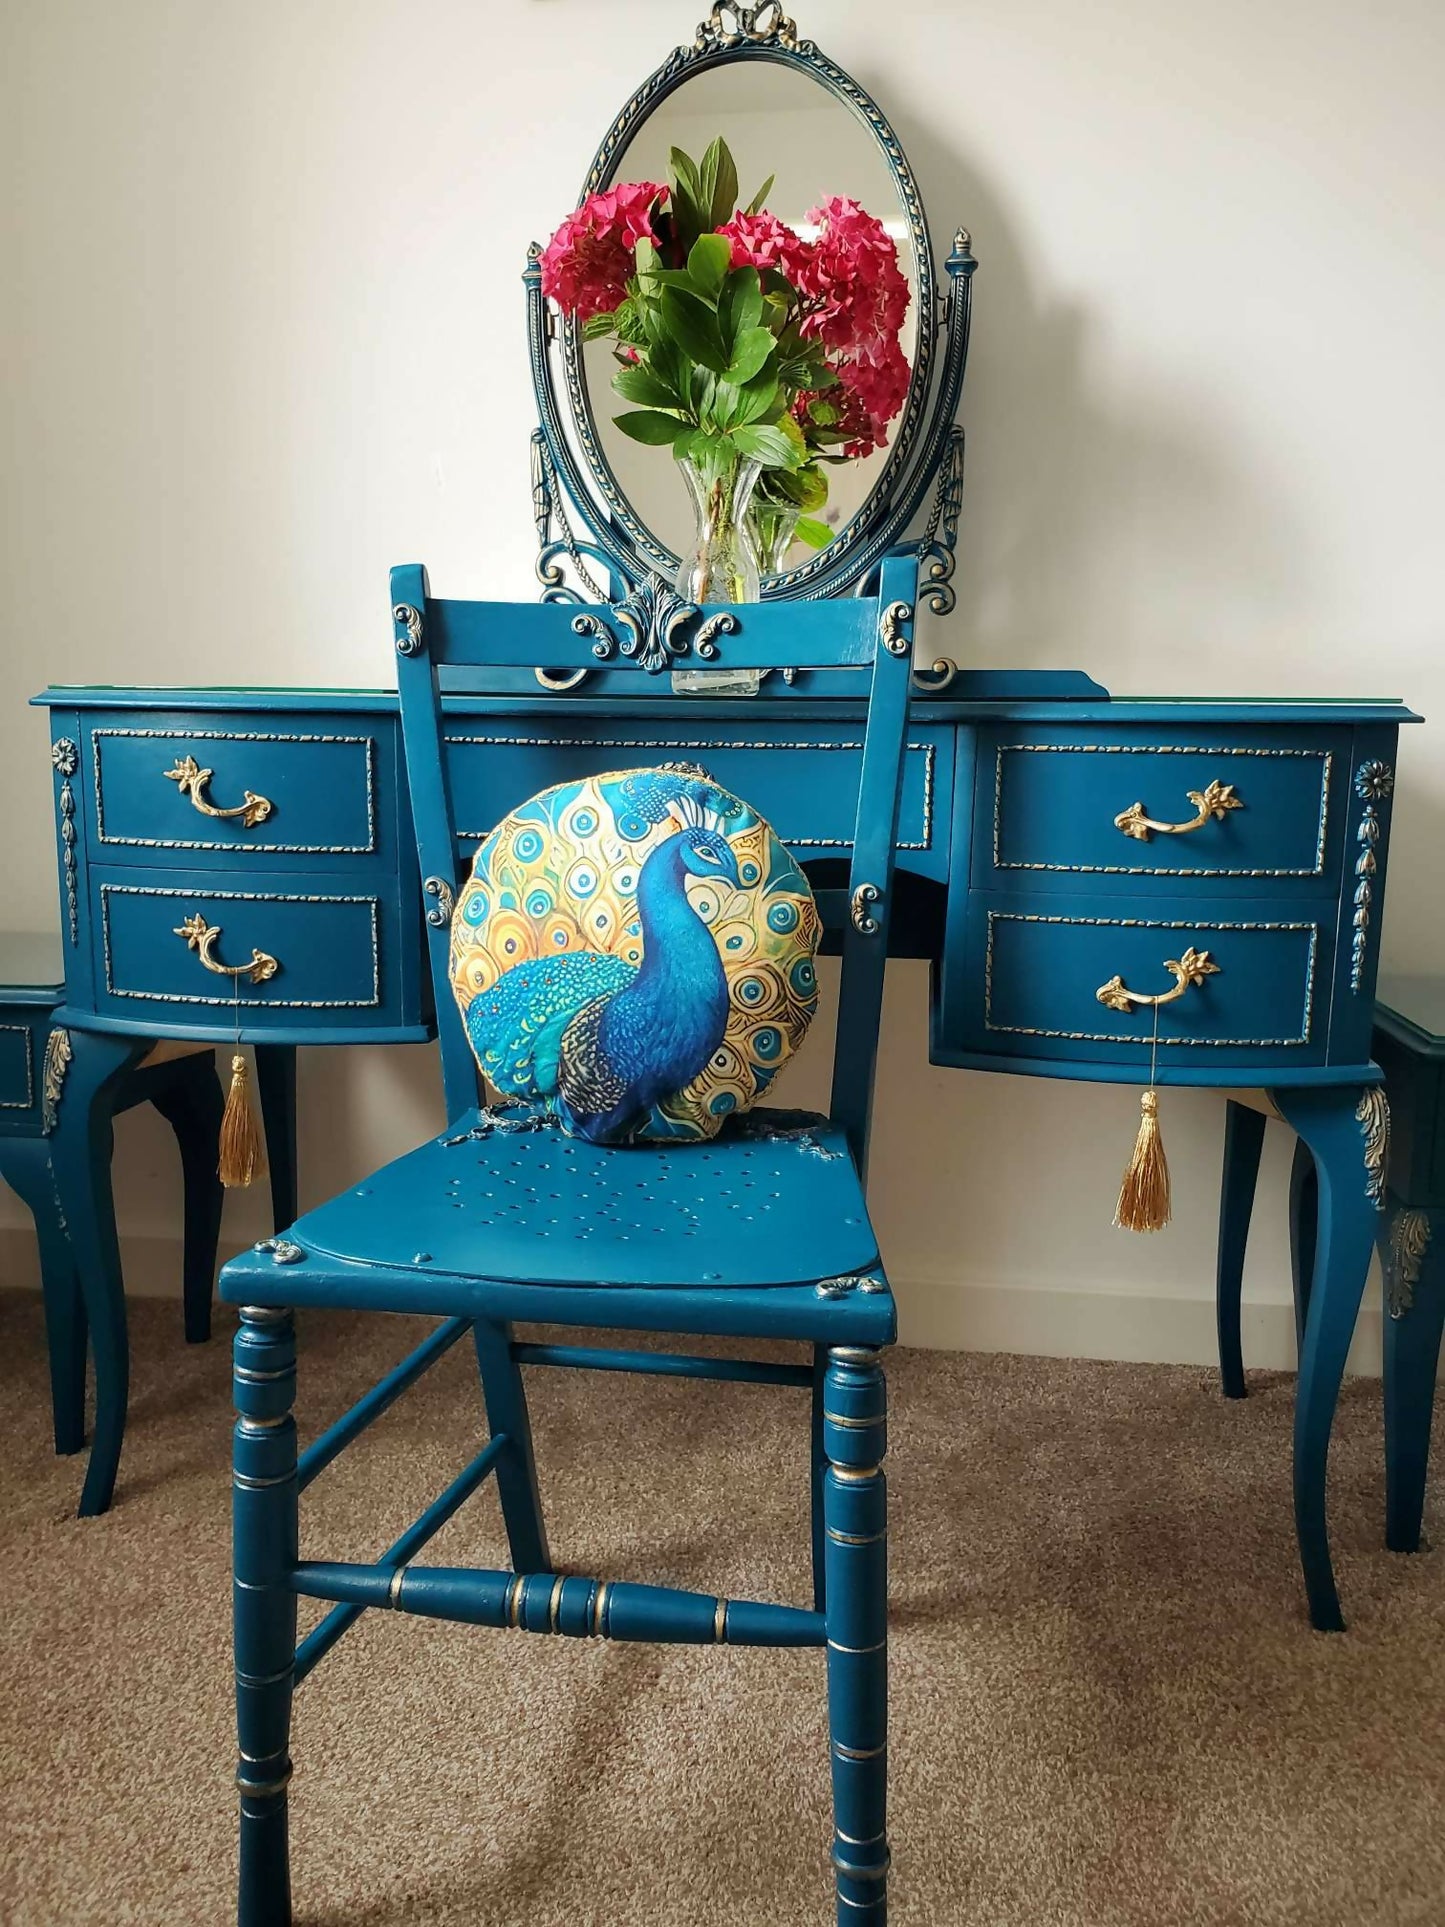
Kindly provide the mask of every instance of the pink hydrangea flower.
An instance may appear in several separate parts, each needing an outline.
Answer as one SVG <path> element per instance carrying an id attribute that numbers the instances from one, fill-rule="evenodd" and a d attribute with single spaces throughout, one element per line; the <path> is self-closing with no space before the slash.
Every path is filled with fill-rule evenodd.
<path id="1" fill-rule="evenodd" d="M 625 183 L 588 197 L 575 212 L 563 220 L 541 257 L 541 289 L 568 314 L 583 322 L 616 309 L 625 297 L 627 281 L 635 271 L 634 250 L 639 240 L 653 238 L 652 214 L 670 192 L 665 185 L 653 183 Z"/>
<path id="2" fill-rule="evenodd" d="M 829 348 L 847 353 L 886 337 L 896 340 L 912 297 L 906 279 L 898 265 L 897 248 L 882 223 L 849 197 L 834 197 L 808 213 L 809 222 L 818 226 L 819 234 L 809 251 L 805 275 L 806 292 L 819 304 L 806 322 L 804 332 L 822 340 Z"/>
<path id="3" fill-rule="evenodd" d="M 795 286 L 801 288 L 806 280 L 810 247 L 797 233 L 777 217 L 765 210 L 755 214 L 739 212 L 717 231 L 732 242 L 731 267 L 753 266 L 758 269 L 775 268 L 785 275 Z"/>
<path id="4" fill-rule="evenodd" d="M 907 398 L 913 372 L 895 336 L 886 336 L 862 345 L 834 363 L 842 387 L 861 402 L 874 428 L 877 445 L 884 445 L 886 438 L 883 432 L 901 411 Z"/>

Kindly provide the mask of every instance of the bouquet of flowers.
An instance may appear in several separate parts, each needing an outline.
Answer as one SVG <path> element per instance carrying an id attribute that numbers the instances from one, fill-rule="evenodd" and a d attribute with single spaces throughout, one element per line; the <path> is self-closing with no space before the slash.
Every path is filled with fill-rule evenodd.
<path id="1" fill-rule="evenodd" d="M 558 228 L 541 259 L 542 291 L 581 324 L 586 339 L 611 338 L 618 366 L 611 385 L 632 408 L 614 418 L 619 430 L 639 443 L 669 448 L 683 470 L 698 516 L 698 551 L 684 561 L 677 588 L 693 600 L 747 600 L 757 597 L 759 567 L 776 572 L 794 538 L 822 548 L 833 533 L 817 516 L 828 500 L 827 469 L 886 446 L 886 430 L 905 403 L 911 372 L 899 341 L 911 293 L 884 225 L 847 197 L 830 198 L 808 213 L 806 238 L 765 208 L 773 177 L 741 208 L 737 168 L 724 140 L 717 138 L 698 162 L 673 148 L 667 183 L 624 183 L 590 196 Z"/>

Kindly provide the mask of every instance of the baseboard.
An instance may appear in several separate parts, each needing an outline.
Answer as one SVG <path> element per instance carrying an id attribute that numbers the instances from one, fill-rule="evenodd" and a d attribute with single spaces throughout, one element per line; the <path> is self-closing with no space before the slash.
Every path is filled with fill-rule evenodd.
<path id="1" fill-rule="evenodd" d="M 1112 1292 L 1044 1281 L 998 1281 L 964 1276 L 947 1280 L 894 1277 L 902 1342 L 927 1348 L 1213 1366 L 1217 1359 L 1213 1299 L 1162 1292 Z M 1297 1362 L 1292 1306 L 1286 1301 L 1247 1300 L 1242 1315 L 1244 1356 L 1249 1368 L 1293 1371 Z M 169 1236 L 123 1236 L 122 1257 L 128 1290 L 139 1297 L 180 1297 L 180 1243 Z M 0 1284 L 39 1289 L 34 1235 L 22 1227 L 0 1227 Z M 1382 1365 L 1378 1292 L 1372 1283 L 1347 1368 L 1354 1373 L 1378 1377 Z M 240 1247 L 222 1244 L 223 1261 Z"/>

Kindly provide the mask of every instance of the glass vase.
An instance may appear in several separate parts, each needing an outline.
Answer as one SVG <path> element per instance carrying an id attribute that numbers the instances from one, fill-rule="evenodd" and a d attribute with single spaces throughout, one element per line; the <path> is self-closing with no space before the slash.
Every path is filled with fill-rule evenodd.
<path id="1" fill-rule="evenodd" d="M 674 585 L 682 599 L 696 604 L 757 601 L 760 595 L 760 571 L 748 519 L 749 507 L 760 471 L 759 464 L 735 454 L 721 452 L 696 459 L 690 456 L 677 462 L 694 508 L 695 528 L 693 542 L 683 553 Z"/>
<path id="2" fill-rule="evenodd" d="M 754 494 L 748 514 L 749 527 L 761 574 L 765 576 L 786 573 L 786 555 L 793 542 L 801 511 L 797 504 L 760 497 Z"/>

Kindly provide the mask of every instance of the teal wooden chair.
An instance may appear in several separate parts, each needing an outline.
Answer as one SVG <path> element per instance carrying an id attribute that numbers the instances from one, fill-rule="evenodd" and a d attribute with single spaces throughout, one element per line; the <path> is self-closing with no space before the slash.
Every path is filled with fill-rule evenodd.
<path id="1" fill-rule="evenodd" d="M 553 1132 L 515 1130 L 478 1105 L 476 1072 L 448 982 L 449 912 L 459 874 L 438 695 L 505 668 L 572 669 L 610 611 L 433 600 L 419 567 L 392 574 L 401 718 L 425 895 L 448 1130 L 223 1268 L 221 1295 L 242 1308 L 235 1342 L 234 1529 L 241 1924 L 268 1927 L 290 1920 L 287 1818 L 292 1691 L 367 1608 L 576 1637 L 826 1648 L 838 1920 L 875 1927 L 886 1919 L 886 1648 L 885 1389 L 878 1351 L 895 1337 L 895 1311 L 862 1196 L 909 692 L 916 560 L 888 556 L 872 597 L 765 605 L 694 615 L 690 651 L 729 668 L 854 668 L 868 708 L 849 887 L 819 894 L 825 924 L 841 934 L 842 976 L 830 1117 L 757 1110 L 710 1143 L 608 1149 L 564 1139 L 575 1189 L 592 1201 L 586 1241 L 545 1207 L 558 1140 Z M 558 1573 L 547 1550 L 521 1367 L 574 1366 L 795 1387 L 812 1393 L 813 1605 L 806 1608 Z M 469 1335 L 476 1347 L 490 1440 L 407 1531 L 371 1564 L 298 1558 L 300 1492 L 448 1348 Z M 297 1457 L 293 1308 L 312 1305 L 436 1315 L 443 1321 L 409 1357 Z M 800 1340 L 812 1354 L 795 1365 L 519 1342 L 515 1320 L 660 1332 Z M 494 1473 L 513 1570 L 452 1569 L 415 1563 L 427 1540 Z M 642 674 L 666 665 L 679 635 L 592 645 Z M 297 1647 L 297 1598 L 330 1601 L 332 1609 Z M 741 1206 L 748 1181 L 774 1195 L 766 1218 Z"/>

